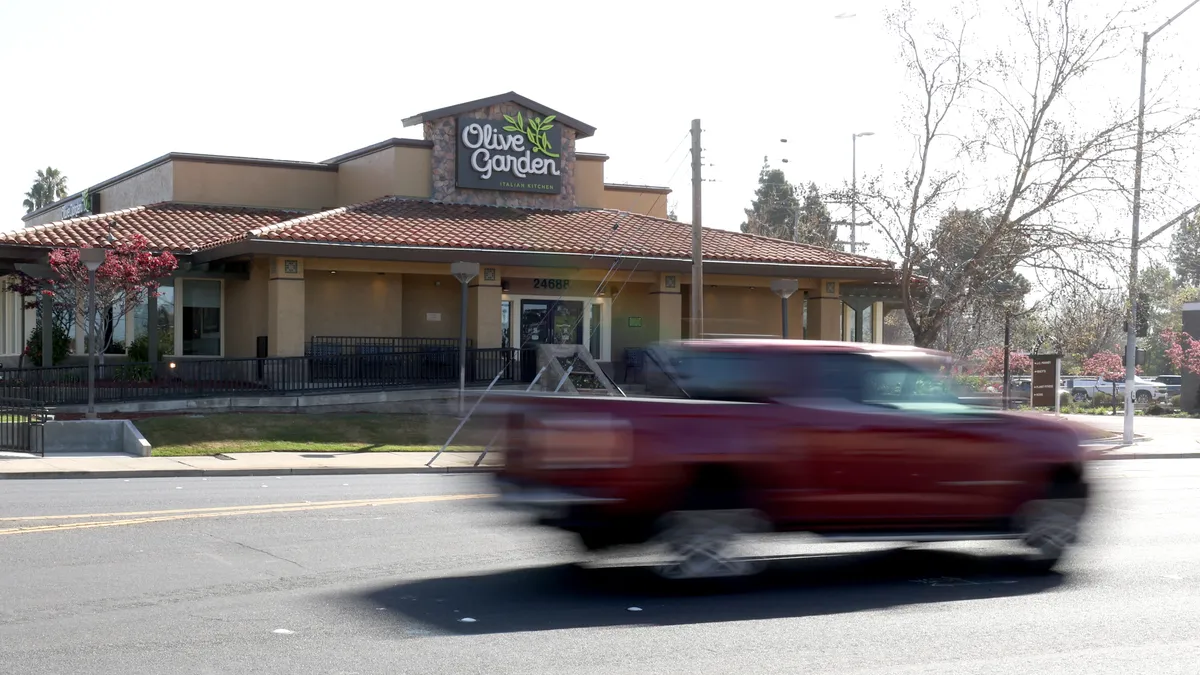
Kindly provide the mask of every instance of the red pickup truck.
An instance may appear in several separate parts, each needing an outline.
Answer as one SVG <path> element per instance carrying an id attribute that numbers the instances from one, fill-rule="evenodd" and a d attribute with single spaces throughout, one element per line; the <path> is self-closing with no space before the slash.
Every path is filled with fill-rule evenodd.
<path id="1" fill-rule="evenodd" d="M 1076 540 L 1089 493 L 1079 436 L 1069 427 L 1050 419 L 965 405 L 954 396 L 951 379 L 943 375 L 949 355 L 924 349 L 856 343 L 772 340 L 707 340 L 655 344 L 645 358 L 648 395 L 636 397 L 513 395 L 504 399 L 504 464 L 496 475 L 502 505 L 532 512 L 542 524 L 577 533 L 588 550 L 649 543 L 667 554 L 652 565 L 658 574 L 673 579 L 752 574 L 766 562 L 735 554 L 744 534 L 763 531 L 813 533 L 833 540 L 917 542 L 1010 539 L 1022 543 L 1032 563 L 1048 571 Z"/>

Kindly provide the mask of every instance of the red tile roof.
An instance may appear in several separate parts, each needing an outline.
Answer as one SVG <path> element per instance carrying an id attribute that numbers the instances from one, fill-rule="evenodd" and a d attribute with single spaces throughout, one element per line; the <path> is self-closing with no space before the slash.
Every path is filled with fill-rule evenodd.
<path id="1" fill-rule="evenodd" d="M 159 203 L 122 210 L 53 222 L 44 225 L 7 232 L 0 236 L 0 244 L 51 247 L 104 246 L 110 231 L 114 237 L 139 233 L 146 237 L 153 249 L 187 253 L 243 239 L 250 230 L 302 216 L 304 212 L 295 210 L 275 210 L 233 207 L 192 205 L 173 203 Z"/>
<path id="2" fill-rule="evenodd" d="M 684 223 L 614 210 L 542 210 L 456 204 L 391 197 L 357 205 L 335 209 L 260 228 L 250 233 L 251 239 L 303 242 L 327 242 L 361 244 L 631 256 L 678 259 L 691 257 L 691 226 Z M 707 227 L 702 235 L 703 255 L 708 260 L 789 264 L 870 267 L 890 267 L 886 261 L 829 250 L 819 247 Z"/>
<path id="3" fill-rule="evenodd" d="M 110 229 L 115 237 L 140 232 L 154 248 L 189 253 L 249 239 L 314 243 L 343 243 L 442 248 L 453 248 L 681 259 L 691 257 L 691 226 L 685 223 L 614 210 L 541 210 L 458 204 L 392 197 L 307 215 L 298 211 L 161 203 L 52 223 L 0 234 L 0 244 L 50 247 L 104 246 Z M 797 243 L 706 227 L 703 233 L 703 254 L 707 260 L 805 265 L 821 265 L 883 268 L 892 266 L 888 262 Z"/>

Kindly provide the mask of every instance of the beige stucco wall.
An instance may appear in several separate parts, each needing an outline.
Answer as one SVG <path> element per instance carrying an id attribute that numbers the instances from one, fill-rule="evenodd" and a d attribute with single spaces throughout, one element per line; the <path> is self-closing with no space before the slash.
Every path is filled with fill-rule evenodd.
<path id="1" fill-rule="evenodd" d="M 704 332 L 709 335 L 733 336 L 744 335 L 778 337 L 782 336 L 782 308 L 780 298 L 771 291 L 768 285 L 750 287 L 744 286 L 706 286 L 704 294 Z M 804 326 L 804 291 L 800 290 L 791 297 L 788 304 L 789 339 L 802 339 Z M 691 337 L 691 285 L 685 285 L 682 291 L 683 321 L 683 336 Z M 760 279 L 759 283 L 769 284 L 770 279 Z"/>
<path id="2" fill-rule="evenodd" d="M 225 314 L 228 318 L 225 338 L 226 356 L 233 358 L 250 358 L 256 356 L 256 337 L 268 334 L 267 301 L 268 261 L 264 259 L 255 259 L 251 263 L 249 280 L 226 280 L 225 285 Z"/>
<path id="3" fill-rule="evenodd" d="M 461 302 L 461 285 L 451 276 L 438 276 L 415 274 L 404 274 L 403 279 L 402 322 L 405 337 L 434 337 L 459 338 Z M 440 320 L 430 321 L 428 314 L 440 314 Z"/>
<path id="4" fill-rule="evenodd" d="M 577 157 L 575 174 L 576 186 L 576 198 L 578 206 L 589 208 L 604 208 L 604 161 L 600 158 L 593 159 Z"/>
<path id="5" fill-rule="evenodd" d="M 337 173 L 325 170 L 185 161 L 174 161 L 174 200 L 189 203 L 314 210 L 333 207 L 337 202 Z"/>
<path id="6" fill-rule="evenodd" d="M 396 146 L 382 149 L 378 152 L 341 163 L 338 170 L 338 206 L 361 203 L 387 196 L 404 196 L 418 198 L 428 198 L 431 193 L 431 149 Z"/>
<path id="7" fill-rule="evenodd" d="M 317 271 L 309 268 L 306 273 L 305 284 L 306 306 L 305 312 L 306 334 L 308 340 L 315 336 L 402 337 L 403 275 L 354 272 L 333 273 Z"/>
<path id="8" fill-rule="evenodd" d="M 629 283 L 613 302 L 611 335 L 612 345 L 612 361 L 623 362 L 625 348 L 642 348 L 658 339 L 658 296 L 651 293 L 656 288 L 654 283 Z M 640 327 L 631 327 L 628 320 L 632 317 L 641 318 Z"/>
<path id="9" fill-rule="evenodd" d="M 103 212 L 108 212 L 171 200 L 173 196 L 174 174 L 173 162 L 166 162 L 147 171 L 100 190 L 100 207 Z"/>
<path id="10" fill-rule="evenodd" d="M 668 213 L 668 201 L 669 195 L 658 192 L 651 192 L 635 191 L 624 189 L 612 189 L 611 186 L 606 186 L 601 196 L 601 207 L 626 211 L 662 218 L 666 218 Z"/>
<path id="11" fill-rule="evenodd" d="M 339 165 L 337 177 L 338 185 L 338 205 L 342 206 L 364 202 L 386 195 L 395 181 L 396 148 L 386 148 L 377 152 L 345 162 Z"/>

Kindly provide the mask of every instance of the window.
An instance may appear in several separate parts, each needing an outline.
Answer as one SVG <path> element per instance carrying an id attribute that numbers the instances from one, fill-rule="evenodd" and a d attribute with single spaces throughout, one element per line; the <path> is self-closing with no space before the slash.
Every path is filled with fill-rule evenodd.
<path id="1" fill-rule="evenodd" d="M 503 300 L 501 304 L 501 348 L 511 348 L 511 301 L 507 300 Z"/>
<path id="2" fill-rule="evenodd" d="M 220 280 L 201 280 L 189 279 L 183 282 L 182 295 L 182 354 L 200 356 L 221 356 L 221 301 L 222 289 Z"/>
<path id="3" fill-rule="evenodd" d="M 825 355 L 818 358 L 817 373 L 814 384 L 814 395 L 819 398 L 835 398 L 863 404 L 902 409 L 922 409 L 929 405 L 959 405 L 951 386 L 951 380 L 932 368 L 928 369 L 898 360 L 858 355 Z"/>
<path id="4" fill-rule="evenodd" d="M 685 396 L 696 399 L 743 401 L 764 401 L 791 395 L 795 388 L 793 363 L 785 357 L 776 355 L 708 350 L 663 348 L 655 351 L 653 357 L 672 382 Z M 673 389 L 663 382 L 664 389 Z"/>
<path id="5" fill-rule="evenodd" d="M 161 342 L 173 346 L 174 320 L 175 288 L 170 285 L 161 285 L 158 290 L 159 294 L 156 300 L 158 317 L 158 332 Z M 146 336 L 148 331 L 148 302 L 143 302 L 136 307 L 133 312 L 134 330 L 134 339 Z M 172 283 L 168 279 L 166 283 Z"/>

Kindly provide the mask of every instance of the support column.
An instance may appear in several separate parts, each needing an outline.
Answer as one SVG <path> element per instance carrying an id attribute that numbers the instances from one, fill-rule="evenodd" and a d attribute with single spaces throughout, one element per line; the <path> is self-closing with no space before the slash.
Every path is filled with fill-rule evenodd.
<path id="1" fill-rule="evenodd" d="M 53 364 L 53 305 L 52 298 L 42 292 L 39 299 L 39 307 L 41 311 L 42 335 L 42 367 L 51 367 Z"/>
<path id="2" fill-rule="evenodd" d="M 658 340 L 664 341 L 680 339 L 682 334 L 682 302 L 680 276 L 674 273 L 659 275 L 658 283 L 651 295 L 657 297 L 658 323 L 657 330 Z"/>
<path id="3" fill-rule="evenodd" d="M 845 298 L 845 303 L 849 320 L 847 323 L 848 328 L 845 334 L 847 341 L 858 342 L 864 342 L 864 323 L 865 319 L 864 314 L 866 309 L 873 306 L 872 301 L 866 298 L 858 297 Z"/>
<path id="4" fill-rule="evenodd" d="M 1182 371 L 1181 394 L 1181 406 L 1188 411 L 1200 411 L 1200 375 L 1187 370 Z M 1193 302 L 1184 304 L 1182 313 L 1183 331 L 1193 336 L 1200 336 L 1200 302 Z"/>
<path id="5" fill-rule="evenodd" d="M 273 357 L 304 356 L 306 336 L 305 312 L 304 260 L 296 258 L 271 258 L 267 308 L 268 320 L 268 355 Z"/>
<path id="6" fill-rule="evenodd" d="M 878 344 L 884 344 L 883 334 L 884 326 L 884 302 L 874 302 L 872 305 L 871 319 L 872 323 L 872 342 Z"/>
<path id="7" fill-rule="evenodd" d="M 836 281 L 823 281 L 819 282 L 817 290 L 810 294 L 808 301 L 807 338 L 814 340 L 837 341 L 841 340 L 841 334 L 843 315 L 842 309 L 843 305 L 839 295 L 839 287 Z"/>
<path id="8" fill-rule="evenodd" d="M 148 349 L 148 361 L 151 363 L 157 363 L 159 356 L 158 352 L 159 344 L 158 307 L 158 298 L 156 294 L 150 293 L 147 298 L 147 327 Z"/>
<path id="9" fill-rule="evenodd" d="M 474 347 L 483 349 L 498 348 L 502 346 L 502 333 L 501 314 L 502 292 L 500 274 L 500 269 L 496 267 L 481 267 L 480 275 L 470 282 L 468 293 L 467 324 L 468 339 L 472 341 Z"/>

